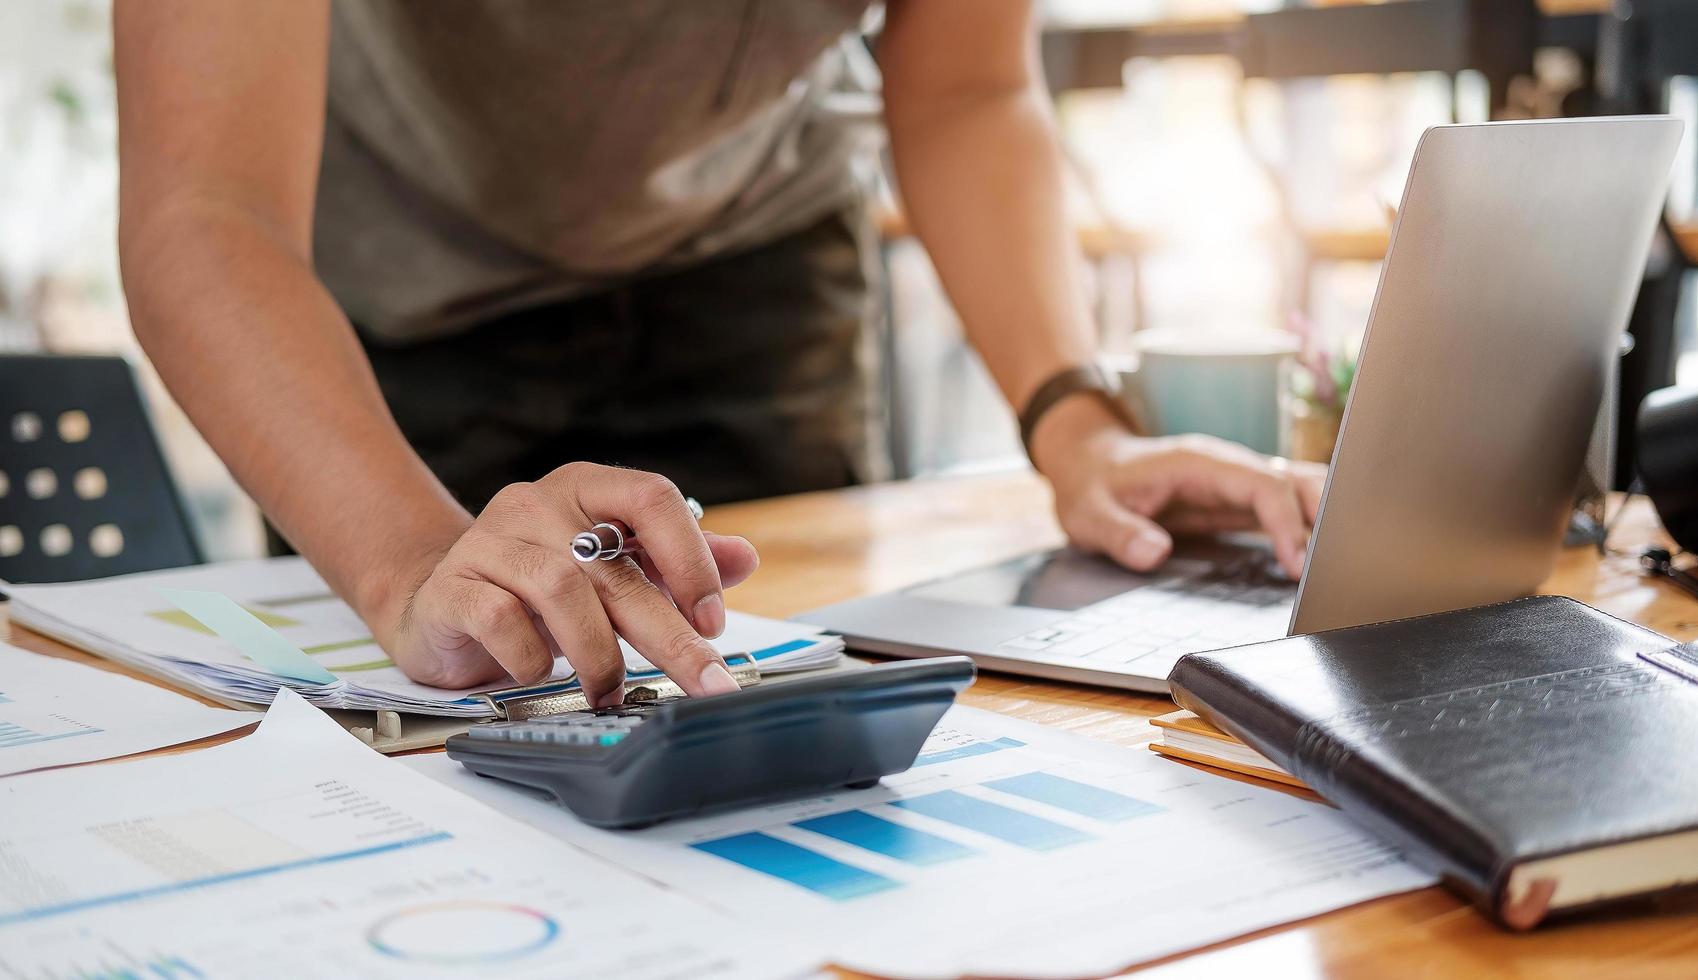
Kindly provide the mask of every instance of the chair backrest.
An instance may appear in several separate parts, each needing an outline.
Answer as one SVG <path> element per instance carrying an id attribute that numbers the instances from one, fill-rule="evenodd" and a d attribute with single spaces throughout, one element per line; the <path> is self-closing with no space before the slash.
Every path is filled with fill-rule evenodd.
<path id="1" fill-rule="evenodd" d="M 0 579 L 23 583 L 67 581 L 200 563 L 202 556 L 147 416 L 134 373 L 121 357 L 30 354 L 0 354 Z"/>

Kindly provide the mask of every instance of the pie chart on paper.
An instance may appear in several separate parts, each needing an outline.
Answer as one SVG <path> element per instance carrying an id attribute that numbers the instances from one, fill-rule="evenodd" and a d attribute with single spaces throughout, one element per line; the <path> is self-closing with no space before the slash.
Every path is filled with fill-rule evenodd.
<path id="1" fill-rule="evenodd" d="M 524 906 L 500 903 L 458 901 L 416 905 L 390 914 L 374 922 L 366 932 L 367 941 L 377 952 L 402 961 L 442 966 L 466 966 L 497 963 L 527 956 L 550 945 L 561 934 L 559 924 L 547 914 Z"/>

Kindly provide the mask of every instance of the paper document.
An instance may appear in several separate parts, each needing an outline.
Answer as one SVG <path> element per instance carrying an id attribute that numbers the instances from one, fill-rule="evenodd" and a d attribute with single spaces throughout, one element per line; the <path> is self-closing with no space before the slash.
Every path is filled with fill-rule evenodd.
<path id="1" fill-rule="evenodd" d="M 589 828 L 540 794 L 474 775 L 441 754 L 400 761 L 565 840 L 741 917 L 760 938 L 792 935 L 843 967 L 882 975 L 942 977 L 962 975 L 1051 977 L 1093 975 L 1434 882 L 1328 807 L 1173 764 L 1139 748 L 1124 748 L 959 706 L 948 713 L 913 767 L 879 787 L 623 833 Z"/>
<path id="2" fill-rule="evenodd" d="M 257 713 L 212 708 L 145 682 L 80 664 L 41 655 L 0 643 L 0 776 L 42 768 L 107 759 L 197 740 L 251 725 L 260 719 Z"/>
<path id="3" fill-rule="evenodd" d="M 475 976 L 786 977 L 816 968 L 818 958 L 781 941 L 750 943 L 743 924 L 564 844 L 419 776 L 370 750 L 305 701 L 285 690 L 256 733 L 235 742 L 187 754 L 15 777 L 0 783 L 0 977 L 250 978 Z"/>
<path id="4" fill-rule="evenodd" d="M 845 644 L 842 637 L 813 626 L 757 616 L 728 609 L 725 632 L 711 644 L 722 653 L 742 652 L 750 654 L 763 674 L 780 673 L 831 666 L 842 660 Z M 628 671 L 637 675 L 653 672 L 655 668 L 626 642 L 620 640 Z"/>
<path id="5" fill-rule="evenodd" d="M 494 714 L 477 693 L 512 686 L 511 681 L 462 690 L 445 690 L 414 683 L 387 657 L 361 619 L 333 593 L 304 559 L 294 557 L 230 562 L 66 584 L 9 586 L 12 618 L 20 624 L 220 700 L 267 705 L 278 688 L 287 685 L 321 708 L 382 709 L 475 718 Z M 828 664 L 842 657 L 842 640 L 816 628 L 728 612 L 727 633 L 714 643 L 721 652 L 752 652 L 764 673 Z M 277 668 L 277 651 L 257 647 L 253 637 L 256 626 L 271 631 L 329 674 Z M 235 617 L 203 594 L 216 593 L 234 601 Z M 627 646 L 627 659 L 636 668 L 648 668 Z M 569 679 L 571 667 L 561 660 L 555 676 Z"/>

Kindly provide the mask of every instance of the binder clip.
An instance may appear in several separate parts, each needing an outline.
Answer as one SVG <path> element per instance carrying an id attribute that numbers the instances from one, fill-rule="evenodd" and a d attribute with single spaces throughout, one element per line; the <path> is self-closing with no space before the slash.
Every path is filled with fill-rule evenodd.
<path id="1" fill-rule="evenodd" d="M 591 710 L 587 698 L 577 680 L 573 678 L 488 692 L 478 695 L 493 710 L 497 719 L 513 721 L 571 712 Z M 685 692 L 662 672 L 656 670 L 626 676 L 622 699 L 626 703 L 641 703 L 683 696 Z M 761 674 L 754 659 L 749 653 L 734 653 L 725 656 L 727 668 L 740 687 L 749 687 L 761 683 Z"/>

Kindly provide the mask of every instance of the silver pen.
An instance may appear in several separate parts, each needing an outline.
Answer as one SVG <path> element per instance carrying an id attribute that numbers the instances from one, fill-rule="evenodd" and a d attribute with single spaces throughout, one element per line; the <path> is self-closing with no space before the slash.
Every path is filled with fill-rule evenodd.
<path id="1" fill-rule="evenodd" d="M 571 550 L 574 558 L 580 562 L 609 561 L 634 554 L 643 549 L 634 532 L 621 521 L 607 521 L 596 524 L 588 530 L 579 533 L 572 539 Z M 703 515 L 703 508 L 694 498 L 686 497 L 685 502 L 692 516 L 699 521 Z"/>

